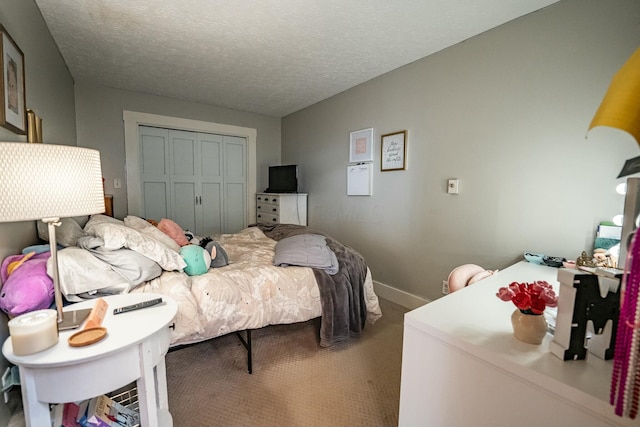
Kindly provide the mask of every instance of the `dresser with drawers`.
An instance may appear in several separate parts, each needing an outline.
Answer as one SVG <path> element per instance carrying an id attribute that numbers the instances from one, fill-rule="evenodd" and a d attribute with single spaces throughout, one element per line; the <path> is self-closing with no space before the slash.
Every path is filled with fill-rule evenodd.
<path id="1" fill-rule="evenodd" d="M 271 224 L 285 223 L 290 224 L 307 225 L 307 194 L 303 193 L 256 193 L 256 220 L 258 223 Z"/>

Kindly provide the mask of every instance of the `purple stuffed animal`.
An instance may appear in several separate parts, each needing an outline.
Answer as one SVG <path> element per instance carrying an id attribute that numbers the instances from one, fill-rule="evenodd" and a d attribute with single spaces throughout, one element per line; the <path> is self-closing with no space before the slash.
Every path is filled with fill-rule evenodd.
<path id="1" fill-rule="evenodd" d="M 40 309 L 47 309 L 52 305 L 54 298 L 53 280 L 47 274 L 47 261 L 50 256 L 50 252 L 44 252 L 32 256 L 15 268 L 16 263 L 28 256 L 23 254 L 8 256 L 2 263 L 0 271 L 3 285 L 0 290 L 0 309 L 11 316 L 17 316 L 24 313 Z M 11 263 L 14 267 L 9 274 L 8 270 Z"/>

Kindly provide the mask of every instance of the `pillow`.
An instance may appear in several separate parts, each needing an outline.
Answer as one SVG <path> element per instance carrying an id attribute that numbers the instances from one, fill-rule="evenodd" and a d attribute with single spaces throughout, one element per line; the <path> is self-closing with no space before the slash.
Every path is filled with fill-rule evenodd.
<path id="1" fill-rule="evenodd" d="M 104 247 L 109 250 L 114 250 L 125 247 L 135 251 L 158 263 L 166 271 L 183 270 L 186 265 L 180 254 L 157 240 L 147 236 L 132 228 L 125 226 L 123 221 L 122 224 L 103 219 L 100 214 L 91 218 L 85 227 L 85 231 L 90 234 L 95 236 L 100 237 L 104 240 Z"/>
<path id="2" fill-rule="evenodd" d="M 90 222 L 94 223 L 98 222 L 103 223 L 103 222 L 124 225 L 124 221 L 118 219 L 113 217 L 102 214 L 94 214 L 96 215 L 92 215 L 87 223 L 85 223 L 85 228 Z"/>
<path id="3" fill-rule="evenodd" d="M 106 293 L 127 293 L 134 287 L 130 282 L 113 269 L 111 265 L 95 256 L 92 251 L 86 250 L 80 247 L 69 247 L 58 251 L 58 266 L 61 292 L 67 301 L 78 302 L 88 298 L 94 298 Z M 136 252 L 126 249 L 121 249 L 116 251 L 105 251 L 117 253 L 123 251 L 131 253 Z M 46 271 L 53 272 L 53 264 L 48 262 Z M 96 237 L 86 237 L 79 242 L 85 239 L 101 240 Z M 138 253 L 139 258 L 144 258 L 151 263 L 155 263 Z M 162 272 L 159 266 L 155 264 L 158 270 Z"/>
<path id="4" fill-rule="evenodd" d="M 74 218 L 61 218 L 61 224 L 55 228 L 56 243 L 65 247 L 72 246 L 76 246 L 77 240 L 85 235 L 85 233 L 79 223 Z M 38 236 L 45 241 L 49 241 L 48 225 L 42 221 L 40 219 L 37 223 Z"/>
<path id="5" fill-rule="evenodd" d="M 123 219 L 125 225 L 159 241 L 175 251 L 179 251 L 180 247 L 173 239 L 146 220 L 135 216 L 128 216 Z"/>
<path id="6" fill-rule="evenodd" d="M 335 253 L 329 249 L 324 236 L 316 234 L 301 234 L 294 236 L 288 237 L 278 241 L 275 247 L 274 265 L 284 267 L 291 265 L 323 269 L 332 275 L 338 273 L 339 265 Z"/>
<path id="7" fill-rule="evenodd" d="M 163 218 L 158 224 L 158 229 L 165 233 L 170 237 L 180 246 L 184 246 L 190 244 L 186 237 L 184 231 L 178 224 L 173 221 L 169 219 Z"/>
<path id="8" fill-rule="evenodd" d="M 22 253 L 23 254 L 27 254 L 31 252 L 34 252 L 38 254 L 41 253 L 50 251 L 50 245 L 48 244 L 43 244 L 41 245 L 33 245 L 23 248 Z"/>
<path id="9" fill-rule="evenodd" d="M 116 250 L 103 250 L 104 242 L 100 237 L 86 236 L 78 240 L 78 247 L 88 250 L 94 257 L 108 264 L 110 268 L 121 276 L 129 283 L 136 286 L 143 282 L 150 280 L 162 274 L 162 270 L 159 264 L 148 257 L 133 250 L 124 248 Z M 58 253 L 60 254 L 67 253 L 71 248 L 66 248 Z M 101 283 L 101 288 L 105 285 Z M 98 279 L 94 282 L 100 282 Z"/>

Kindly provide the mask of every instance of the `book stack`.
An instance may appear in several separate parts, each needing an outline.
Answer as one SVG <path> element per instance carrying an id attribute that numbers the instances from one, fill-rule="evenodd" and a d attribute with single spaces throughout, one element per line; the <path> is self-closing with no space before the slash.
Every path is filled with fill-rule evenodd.
<path id="1" fill-rule="evenodd" d="M 139 416 L 138 412 L 123 405 L 115 401 L 106 395 L 104 395 L 76 403 L 73 402 L 53 405 L 51 411 L 52 427 L 134 427 L 139 425 Z"/>

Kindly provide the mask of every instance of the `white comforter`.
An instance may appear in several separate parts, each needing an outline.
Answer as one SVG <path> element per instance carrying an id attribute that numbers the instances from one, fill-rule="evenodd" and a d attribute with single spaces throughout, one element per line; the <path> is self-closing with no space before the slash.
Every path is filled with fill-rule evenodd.
<path id="1" fill-rule="evenodd" d="M 210 270 L 203 275 L 190 277 L 183 273 L 165 271 L 161 276 L 135 288 L 132 292 L 148 292 L 164 294 L 173 298 L 180 305 L 172 336 L 172 345 L 192 343 L 223 335 L 231 332 L 258 328 L 273 324 L 286 324 L 304 321 L 321 316 L 320 296 L 312 269 L 304 267 L 277 267 L 273 265 L 275 241 L 267 237 L 257 227 L 250 227 L 236 234 L 215 235 L 215 240 L 222 245 L 228 255 L 230 263 L 226 267 Z M 369 323 L 375 322 L 381 315 L 378 299 L 374 292 L 371 275 L 368 271 L 365 286 L 365 296 Z"/>

